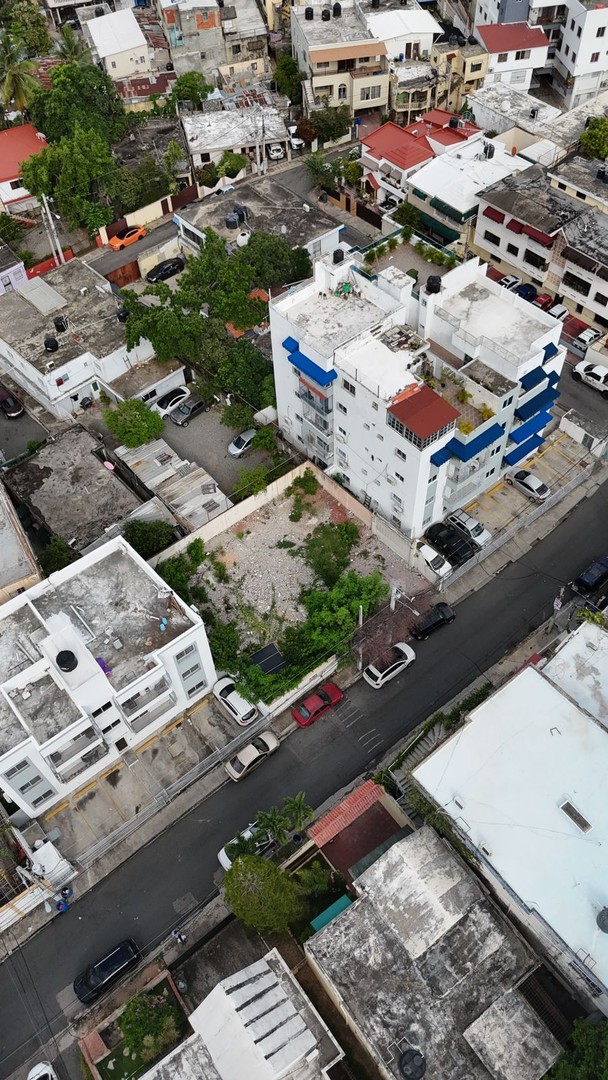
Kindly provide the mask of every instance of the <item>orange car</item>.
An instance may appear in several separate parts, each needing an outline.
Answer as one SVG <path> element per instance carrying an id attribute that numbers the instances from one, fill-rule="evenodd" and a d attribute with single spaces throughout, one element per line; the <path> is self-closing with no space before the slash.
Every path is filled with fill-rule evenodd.
<path id="1" fill-rule="evenodd" d="M 132 244 L 146 236 L 146 231 L 144 227 L 132 226 L 121 230 L 109 239 L 108 243 L 111 248 L 116 251 L 122 250 L 123 248 Z"/>

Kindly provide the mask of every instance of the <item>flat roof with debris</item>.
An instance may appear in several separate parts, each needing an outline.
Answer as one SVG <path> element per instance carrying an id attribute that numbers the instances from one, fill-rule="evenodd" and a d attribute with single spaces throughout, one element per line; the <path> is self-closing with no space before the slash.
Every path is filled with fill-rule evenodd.
<path id="1" fill-rule="evenodd" d="M 563 1049 L 515 987 L 538 963 L 529 948 L 484 893 L 468 868 L 428 825 L 395 843 L 354 881 L 360 898 L 305 943 L 305 950 L 339 999 L 342 1008 L 388 1074 L 400 1080 L 399 1056 L 409 1047 L 420 1050 L 426 1062 L 427 1076 L 450 1080 L 540 1080 Z"/>
<path id="2" fill-rule="evenodd" d="M 85 429 L 75 426 L 46 442 L 36 453 L 6 472 L 4 479 L 15 498 L 26 505 L 37 522 L 44 525 L 52 534 L 63 537 L 76 551 L 80 551 L 104 534 L 108 527 L 125 518 L 140 505 L 141 500 L 124 484 L 116 473 L 108 470 L 94 452 L 99 446 L 98 441 Z"/>
<path id="3" fill-rule="evenodd" d="M 246 148 L 257 144 L 262 147 L 273 142 L 286 142 L 288 137 L 285 121 L 277 109 L 270 107 L 248 108 L 210 113 L 200 112 L 182 115 L 182 122 L 188 148 L 190 154 Z"/>
<path id="4" fill-rule="evenodd" d="M 482 197 L 485 202 L 549 235 L 553 235 L 560 228 L 580 215 L 585 208 L 551 186 L 546 170 L 539 165 L 535 164 L 522 171 L 506 177 L 484 190 Z"/>
<path id="5" fill-rule="evenodd" d="M 567 223 L 563 230 L 567 246 L 564 250 L 565 257 L 569 258 L 568 247 L 575 249 L 594 263 L 604 266 L 608 265 L 608 221 L 606 215 L 598 209 L 591 208 L 580 214 L 578 218 Z M 586 268 L 593 272 L 597 267 L 590 266 Z"/>
<path id="6" fill-rule="evenodd" d="M 605 162 L 598 160 L 591 160 L 580 155 L 576 154 L 549 170 L 549 175 L 557 181 L 589 194 L 602 201 L 608 202 L 608 172 Z"/>
<path id="7" fill-rule="evenodd" d="M 386 54 L 385 42 L 375 42 L 374 37 L 358 7 L 352 0 L 342 0 L 340 17 L 331 17 L 332 5 L 323 2 L 312 2 L 304 6 L 294 6 L 290 15 L 297 21 L 300 32 L 310 48 L 323 48 L 357 42 L 370 42 L 370 50 L 373 42 L 375 54 Z M 305 13 L 307 7 L 313 9 L 313 19 L 307 19 Z M 330 13 L 330 19 L 322 20 L 322 12 L 326 8 Z M 318 62 L 318 58 L 314 55 L 311 59 L 313 63 Z"/>
<path id="8" fill-rule="evenodd" d="M 178 118 L 174 117 L 163 118 L 159 117 L 147 119 L 139 125 L 128 135 L 113 146 L 113 154 L 119 162 L 130 167 L 136 167 L 141 165 L 142 154 L 151 155 L 158 164 L 162 163 L 163 156 L 168 150 L 170 143 L 175 142 L 184 152 L 184 164 L 189 160 L 183 131 Z M 128 82 L 142 81 L 143 76 L 138 80 L 132 79 Z M 155 77 L 149 74 L 146 79 L 151 80 Z"/>
<path id="9" fill-rule="evenodd" d="M 116 318 L 120 304 L 109 283 L 89 265 L 76 258 L 51 271 L 43 278 L 32 278 L 19 289 L 0 296 L 0 337 L 25 360 L 42 372 L 51 360 L 60 373 L 61 365 L 89 352 L 95 357 L 103 358 L 125 345 L 125 328 Z M 63 315 L 68 321 L 68 328 L 63 334 L 56 330 L 53 319 Z M 59 349 L 51 353 L 45 351 L 44 343 L 47 336 L 54 336 Z"/>

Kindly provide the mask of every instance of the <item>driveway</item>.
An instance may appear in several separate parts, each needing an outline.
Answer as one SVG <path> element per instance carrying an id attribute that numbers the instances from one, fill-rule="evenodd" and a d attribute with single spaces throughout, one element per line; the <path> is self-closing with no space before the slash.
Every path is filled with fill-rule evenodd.
<path id="1" fill-rule="evenodd" d="M 46 438 L 48 433 L 41 425 L 26 413 L 17 418 L 10 419 L 6 417 L 4 413 L 0 412 L 0 452 L 3 456 L 3 460 L 8 461 L 26 452 L 28 448 L 27 443 L 34 440 L 42 441 Z"/>
<path id="2" fill-rule="evenodd" d="M 88 264 L 103 276 L 135 260 L 146 251 L 155 248 L 161 244 L 175 238 L 177 234 L 177 228 L 172 220 L 165 222 L 150 230 L 145 237 L 119 252 L 115 252 L 108 248 L 104 248 L 102 254 L 95 254 L 86 258 Z"/>
<path id="3" fill-rule="evenodd" d="M 228 455 L 228 446 L 237 432 L 221 424 L 220 418 L 221 412 L 219 408 L 214 408 L 210 412 L 201 414 L 194 419 L 187 428 L 182 428 L 166 418 L 163 438 L 183 459 L 193 461 L 204 467 L 211 476 L 216 480 L 224 494 L 230 495 L 239 478 L 240 471 L 249 470 L 260 464 L 271 465 L 271 460 L 268 454 L 262 451 L 251 450 L 240 459 Z"/>
<path id="4" fill-rule="evenodd" d="M 563 412 L 573 409 L 596 424 L 608 427 L 608 401 L 598 391 L 582 382 L 575 382 L 571 377 L 569 364 L 565 363 L 559 385 L 560 396 L 556 407 Z M 580 362 L 581 357 L 572 357 L 575 363 Z"/>

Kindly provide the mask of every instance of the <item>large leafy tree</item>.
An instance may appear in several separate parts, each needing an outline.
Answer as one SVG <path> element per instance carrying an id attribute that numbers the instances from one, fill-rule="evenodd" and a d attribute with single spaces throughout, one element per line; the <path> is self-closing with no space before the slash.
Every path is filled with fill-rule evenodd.
<path id="1" fill-rule="evenodd" d="M 241 249 L 236 257 L 251 267 L 253 274 L 252 284 L 265 289 L 272 285 L 287 284 L 302 280 L 311 276 L 312 268 L 310 257 L 304 248 L 292 248 L 280 237 L 264 233 L 253 233 L 247 246 Z"/>
<path id="2" fill-rule="evenodd" d="M 597 1024 L 591 1024 L 580 1020 L 575 1023 L 570 1047 L 566 1053 L 560 1058 L 547 1075 L 548 1080 L 608 1080 L 608 1021 L 604 1020 Z"/>
<path id="3" fill-rule="evenodd" d="M 109 205 L 109 198 L 115 187 L 117 166 L 103 137 L 92 129 L 88 131 L 76 123 L 73 137 L 63 137 L 58 144 L 50 146 L 23 163 L 22 174 L 26 188 L 38 196 L 44 193 L 54 198 L 58 208 L 72 226 L 84 225 L 92 232 L 113 219 L 113 212 Z"/>
<path id="4" fill-rule="evenodd" d="M 587 157 L 603 161 L 608 157 L 608 118 L 604 117 L 595 117 L 589 119 L 587 128 L 581 133 L 579 140 L 579 146 L 582 151 Z"/>
<path id="5" fill-rule="evenodd" d="M 348 106 L 344 105 L 336 108 L 327 107 L 312 114 L 310 120 L 314 128 L 317 137 L 321 143 L 333 141 L 346 134 L 350 129 L 352 122 L 352 117 Z"/>
<path id="6" fill-rule="evenodd" d="M 169 102 L 170 108 L 174 111 L 175 105 L 184 102 L 190 102 L 194 109 L 200 109 L 212 88 L 206 81 L 202 74 L 193 71 L 180 74 L 173 85 Z"/>
<path id="7" fill-rule="evenodd" d="M 303 894 L 296 882 L 272 862 L 255 855 L 243 855 L 238 857 L 226 875 L 224 885 L 226 900 L 236 916 L 260 933 L 267 932 L 286 933 L 292 924 L 304 916 L 306 908 Z"/>
<path id="8" fill-rule="evenodd" d="M 89 65 L 92 63 L 90 51 L 84 42 L 82 38 L 78 36 L 70 25 L 67 24 L 61 27 L 59 38 L 55 47 L 55 55 L 66 63 L 72 63 L 80 65 Z"/>
<path id="9" fill-rule="evenodd" d="M 152 439 L 160 437 L 164 429 L 164 422 L 158 413 L 152 412 L 140 399 L 131 399 L 119 403 L 115 408 L 109 408 L 104 411 L 104 419 L 109 429 L 126 447 L 133 448 L 139 446 Z"/>
<path id="10" fill-rule="evenodd" d="M 99 134 L 111 145 L 124 135 L 129 125 L 122 102 L 111 79 L 95 65 L 72 62 L 55 67 L 50 74 L 50 90 L 39 88 L 31 101 L 30 113 L 33 121 L 38 128 L 45 133 L 50 142 L 58 142 L 62 137 L 71 136 L 77 125 Z"/>
<path id="11" fill-rule="evenodd" d="M 296 60 L 290 55 L 284 55 L 278 60 L 275 71 L 275 77 L 279 91 L 288 97 L 293 105 L 300 104 L 302 99 L 302 82 L 304 75 L 299 69 Z"/>
<path id="12" fill-rule="evenodd" d="M 5 108 L 12 106 L 16 111 L 23 112 L 28 107 L 39 89 L 39 85 L 33 75 L 37 65 L 27 58 L 23 46 L 5 33 L 0 38 L 0 101 Z"/>
<path id="13" fill-rule="evenodd" d="M 50 52 L 52 45 L 47 22 L 41 8 L 31 0 L 20 0 L 12 6 L 10 23 L 13 36 L 22 43 L 29 56 L 45 56 Z"/>

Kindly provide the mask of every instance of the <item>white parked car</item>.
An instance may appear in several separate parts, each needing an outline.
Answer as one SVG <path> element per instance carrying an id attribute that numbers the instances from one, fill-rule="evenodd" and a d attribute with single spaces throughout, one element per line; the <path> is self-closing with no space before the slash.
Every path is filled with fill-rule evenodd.
<path id="1" fill-rule="evenodd" d="M 258 709 L 248 701 L 237 691 L 233 678 L 227 675 L 217 680 L 213 688 L 213 694 L 228 714 L 241 726 L 246 726 L 254 721 L 258 716 Z"/>
<path id="2" fill-rule="evenodd" d="M 563 322 L 570 314 L 568 309 L 564 305 L 560 304 L 556 304 L 548 310 L 548 314 L 558 320 Z"/>
<path id="3" fill-rule="evenodd" d="M 601 337 L 601 332 L 595 328 L 587 328 L 576 337 L 571 343 L 569 347 L 572 351 L 584 357 L 588 348 Z"/>
<path id="4" fill-rule="evenodd" d="M 603 396 L 608 397 L 608 367 L 601 365 L 594 365 L 588 362 L 582 361 L 575 366 L 572 370 L 572 378 L 576 381 L 586 383 L 601 392 Z"/>
<path id="5" fill-rule="evenodd" d="M 191 392 L 186 386 L 181 385 L 173 388 L 160 397 L 150 405 L 150 409 L 163 417 L 189 397 Z"/>
<path id="6" fill-rule="evenodd" d="M 239 834 L 243 839 L 249 840 L 256 835 L 256 853 L 260 855 L 271 846 L 271 841 L 266 833 L 258 833 L 258 827 L 256 821 L 247 825 Z M 218 860 L 225 871 L 229 871 L 233 863 L 233 859 L 229 853 L 230 846 L 240 837 L 235 837 L 218 852 Z"/>
<path id="7" fill-rule="evenodd" d="M 287 127 L 290 145 L 293 150 L 303 149 L 305 146 L 305 141 L 296 135 L 298 125 L 292 125 Z"/>
<path id="8" fill-rule="evenodd" d="M 522 284 L 522 279 L 515 275 L 505 275 L 497 282 L 500 286 L 505 288 L 509 291 L 512 291 Z"/>
<path id="9" fill-rule="evenodd" d="M 267 148 L 268 157 L 272 160 L 280 160 L 284 158 L 285 154 L 283 147 L 280 143 L 272 143 Z"/>
<path id="10" fill-rule="evenodd" d="M 525 495 L 533 502 L 541 503 L 545 501 L 551 493 L 550 488 L 529 470 L 523 469 L 519 470 L 514 470 L 505 476 L 506 483 L 515 487 Z"/>
<path id="11" fill-rule="evenodd" d="M 423 543 L 419 545 L 419 552 L 425 561 L 438 577 L 443 577 L 450 573 L 452 569 L 451 565 L 445 558 L 429 545 Z"/>
<path id="12" fill-rule="evenodd" d="M 446 517 L 446 524 L 450 524 L 467 539 L 472 541 L 479 549 L 489 543 L 492 539 L 492 534 L 476 519 L 461 509 L 453 512 Z"/>
<path id="13" fill-rule="evenodd" d="M 256 429 L 249 429 L 239 434 L 229 445 L 228 451 L 231 456 L 236 457 L 241 457 L 250 449 L 256 434 Z"/>
<path id="14" fill-rule="evenodd" d="M 224 765 L 225 771 L 232 780 L 238 782 L 244 778 L 279 748 L 281 742 L 270 730 L 261 733 L 242 749 Z"/>
<path id="15" fill-rule="evenodd" d="M 403 671 L 413 663 L 416 657 L 413 648 L 404 642 L 398 642 L 393 645 L 393 657 L 389 664 L 381 670 L 375 664 L 368 665 L 363 671 L 363 678 L 369 685 L 376 689 L 380 688 Z"/>
<path id="16" fill-rule="evenodd" d="M 57 1074 L 49 1062 L 41 1062 L 33 1067 L 28 1073 L 27 1080 L 58 1080 Z"/>

